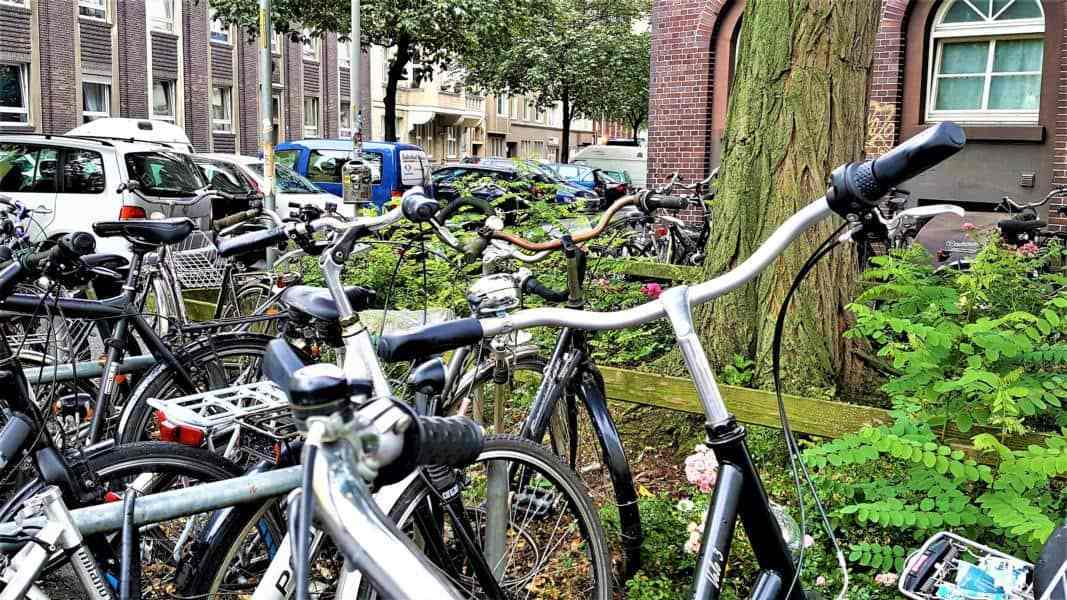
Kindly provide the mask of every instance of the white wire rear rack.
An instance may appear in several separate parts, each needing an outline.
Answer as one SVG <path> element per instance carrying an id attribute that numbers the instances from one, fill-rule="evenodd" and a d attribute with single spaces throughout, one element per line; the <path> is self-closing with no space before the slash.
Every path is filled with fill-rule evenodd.
<path id="1" fill-rule="evenodd" d="M 264 413 L 275 412 L 282 407 L 288 410 L 288 400 L 284 392 L 271 382 L 263 381 L 199 393 L 192 395 L 164 400 L 153 398 L 147 401 L 150 406 L 162 412 L 168 420 L 177 425 L 190 426 L 204 431 L 210 436 L 232 429 L 236 422 Z"/>

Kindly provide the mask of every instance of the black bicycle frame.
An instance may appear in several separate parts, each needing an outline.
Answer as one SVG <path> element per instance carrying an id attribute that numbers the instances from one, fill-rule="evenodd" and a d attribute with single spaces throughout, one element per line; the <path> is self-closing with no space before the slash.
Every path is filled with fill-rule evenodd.
<path id="1" fill-rule="evenodd" d="M 86 445 L 96 444 L 101 439 L 106 419 L 110 413 L 112 397 L 117 388 L 116 383 L 119 366 L 125 357 L 131 326 L 144 343 L 147 349 L 157 360 L 175 370 L 179 383 L 187 393 L 195 393 L 195 385 L 189 373 L 140 313 L 135 301 L 137 284 L 143 263 L 143 254 L 135 252 L 130 265 L 129 274 L 121 296 L 105 301 L 18 294 L 14 294 L 0 301 L 0 310 L 32 315 L 37 314 L 42 304 L 49 309 L 57 309 L 64 318 L 114 321 L 114 325 L 107 346 L 108 351 L 101 383 L 98 390 Z"/>

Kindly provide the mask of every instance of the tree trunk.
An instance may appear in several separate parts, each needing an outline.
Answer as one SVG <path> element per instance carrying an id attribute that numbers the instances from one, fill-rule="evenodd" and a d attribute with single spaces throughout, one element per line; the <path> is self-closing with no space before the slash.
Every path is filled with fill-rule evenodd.
<path id="1" fill-rule="evenodd" d="M 400 37 L 397 41 L 396 47 L 397 51 L 387 73 L 386 87 L 383 99 L 384 109 L 384 140 L 392 142 L 399 141 L 396 130 L 396 104 L 398 84 L 405 71 L 411 57 L 411 49 L 409 40 L 405 37 Z"/>
<path id="2" fill-rule="evenodd" d="M 749 0 L 743 16 L 740 47 L 752 50 L 741 54 L 732 87 L 725 132 L 716 206 L 704 270 L 708 278 L 731 269 L 749 256 L 785 219 L 826 192 L 826 178 L 835 166 L 863 156 L 866 113 L 866 93 L 881 3 L 868 0 Z M 853 298 L 857 268 L 852 246 L 845 246 L 827 257 L 812 271 L 794 299 L 783 338 L 783 381 L 790 390 L 798 393 L 842 383 L 847 387 L 858 382 L 861 367 L 842 335 L 849 320 L 844 306 Z M 713 365 L 724 365 L 737 353 L 754 358 L 761 383 L 769 381 L 774 321 L 789 286 L 804 261 L 841 221 L 835 218 L 808 232 L 751 284 L 697 311 L 700 332 Z"/>
<path id="3" fill-rule="evenodd" d="M 639 132 L 641 124 L 644 122 L 646 115 L 644 114 L 635 114 L 630 116 L 630 123 L 632 130 L 632 138 L 634 142 L 638 142 L 639 138 Z"/>
<path id="4" fill-rule="evenodd" d="M 573 118 L 569 95 L 565 90 L 561 97 L 562 111 L 562 130 L 560 150 L 560 163 L 569 163 L 571 122 Z"/>

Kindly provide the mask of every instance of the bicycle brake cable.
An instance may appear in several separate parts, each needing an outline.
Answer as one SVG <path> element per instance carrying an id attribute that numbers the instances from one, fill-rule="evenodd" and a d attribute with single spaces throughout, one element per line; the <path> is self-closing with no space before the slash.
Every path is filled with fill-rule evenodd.
<path id="1" fill-rule="evenodd" d="M 821 501 L 800 452 L 797 442 L 790 425 L 782 393 L 780 366 L 782 337 L 788 309 L 794 295 L 805 278 L 820 260 L 841 244 L 845 237 L 841 233 L 850 225 L 846 222 L 826 238 L 805 262 L 794 278 L 784 298 L 776 319 L 772 343 L 772 373 L 779 414 L 790 460 L 800 513 L 800 545 L 795 572 L 785 597 L 789 597 L 798 581 L 802 570 L 805 551 L 804 540 L 806 533 L 806 520 L 803 484 L 801 482 L 801 475 L 809 489 L 824 528 L 834 548 L 843 577 L 842 589 L 837 598 L 844 599 L 848 586 L 848 577 L 847 566 Z"/>

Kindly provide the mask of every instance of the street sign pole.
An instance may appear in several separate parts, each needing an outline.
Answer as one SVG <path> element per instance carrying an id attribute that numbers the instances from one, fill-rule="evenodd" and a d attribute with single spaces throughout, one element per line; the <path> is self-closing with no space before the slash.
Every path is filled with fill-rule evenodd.
<path id="1" fill-rule="evenodd" d="M 362 145 L 363 137 L 362 132 L 363 116 L 362 112 L 360 79 L 361 71 L 360 63 L 361 51 L 360 0 L 351 0 L 351 44 L 350 67 L 350 122 L 352 129 L 352 152 L 342 171 L 344 202 L 358 205 L 366 203 L 370 200 L 371 170 L 363 159 Z"/>
<path id="2" fill-rule="evenodd" d="M 260 105 L 259 110 L 260 120 L 260 143 L 264 161 L 264 173 L 265 185 L 263 205 L 266 210 L 275 211 L 275 168 L 273 128 L 272 75 L 272 53 L 271 42 L 272 34 L 271 11 L 271 0 L 259 0 L 259 65 Z M 276 251 L 273 247 L 267 251 L 267 264 L 268 270 L 272 269 Z"/>

